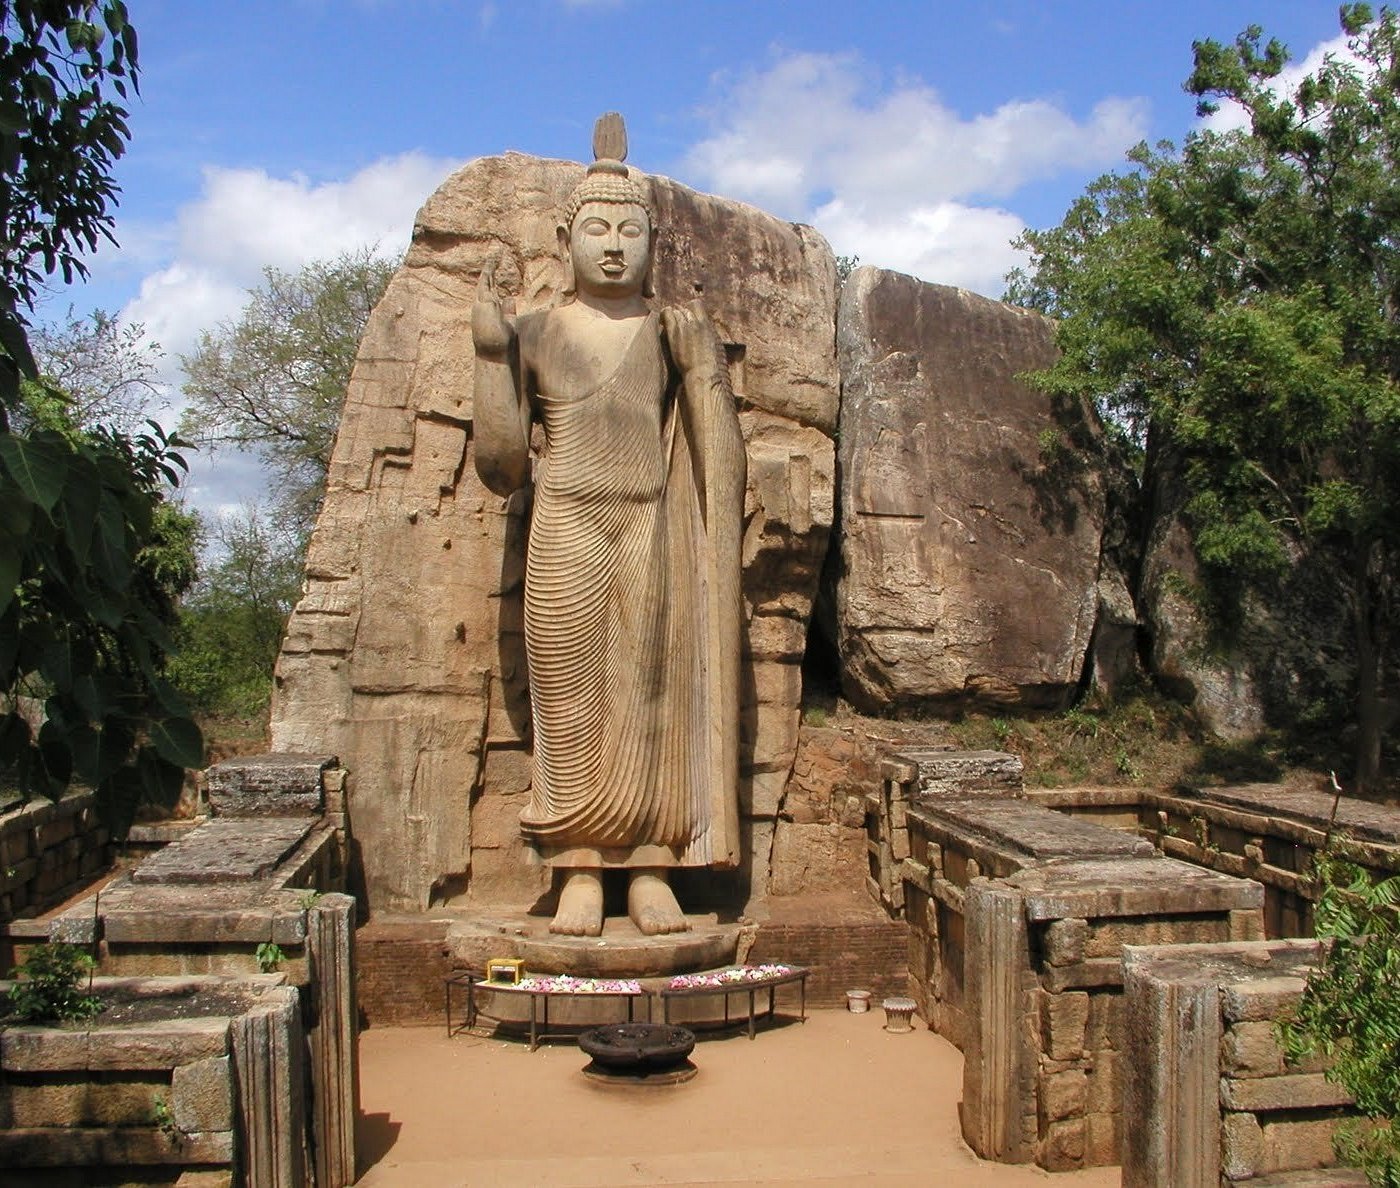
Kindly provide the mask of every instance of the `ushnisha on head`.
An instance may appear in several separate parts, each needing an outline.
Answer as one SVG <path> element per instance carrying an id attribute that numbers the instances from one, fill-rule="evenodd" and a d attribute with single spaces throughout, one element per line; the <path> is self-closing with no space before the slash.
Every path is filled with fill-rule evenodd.
<path id="1" fill-rule="evenodd" d="M 631 176 L 625 164 L 628 143 L 621 115 L 610 111 L 596 122 L 593 143 L 595 159 L 567 201 L 557 233 L 565 267 L 565 294 L 572 294 L 579 288 L 600 296 L 625 295 L 638 292 L 651 297 L 651 259 L 656 235 L 646 189 Z"/>

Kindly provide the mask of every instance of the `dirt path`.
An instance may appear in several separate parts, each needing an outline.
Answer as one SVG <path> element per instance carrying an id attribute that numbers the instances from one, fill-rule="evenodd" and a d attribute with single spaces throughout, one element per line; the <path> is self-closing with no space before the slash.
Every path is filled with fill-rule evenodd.
<path id="1" fill-rule="evenodd" d="M 359 1132 L 363 1188 L 514 1184 L 574 1188 L 622 1185 L 785 1184 L 939 1185 L 940 1176 L 952 1178 L 949 1188 L 1015 1188 L 1021 1185 L 1098 1188 L 1119 1184 L 1118 1168 L 1051 1176 L 1032 1168 L 980 1163 L 960 1141 L 956 1111 L 961 1092 L 961 1055 L 933 1033 L 889 1034 L 882 1029 L 883 1011 L 861 1014 L 818 1010 L 806 1021 L 763 1030 L 752 1043 L 742 1033 L 702 1040 L 693 1057 L 700 1073 L 686 1085 L 646 1090 L 596 1086 L 580 1074 L 587 1057 L 565 1042 L 530 1053 L 523 1043 L 463 1034 L 448 1040 L 440 1028 L 369 1029 L 361 1039 L 362 1122 Z"/>

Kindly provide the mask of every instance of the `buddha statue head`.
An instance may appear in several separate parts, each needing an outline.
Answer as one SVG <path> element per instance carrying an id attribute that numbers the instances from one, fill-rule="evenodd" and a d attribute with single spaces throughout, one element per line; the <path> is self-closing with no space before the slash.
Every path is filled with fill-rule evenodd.
<path id="1" fill-rule="evenodd" d="M 656 233 L 645 188 L 631 176 L 624 162 L 627 151 L 626 131 L 620 114 L 613 112 L 600 117 L 595 128 L 593 144 L 595 159 L 568 199 L 557 234 L 565 271 L 564 293 L 571 295 L 580 290 L 596 296 L 652 296 L 651 266 Z"/>

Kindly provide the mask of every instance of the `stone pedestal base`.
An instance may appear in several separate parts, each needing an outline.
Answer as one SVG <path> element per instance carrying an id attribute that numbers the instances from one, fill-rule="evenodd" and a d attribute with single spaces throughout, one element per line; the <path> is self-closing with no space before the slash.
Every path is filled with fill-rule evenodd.
<path id="1" fill-rule="evenodd" d="M 448 928 L 447 943 L 453 966 L 483 970 L 488 959 L 506 957 L 523 959 L 526 972 L 606 978 L 636 978 L 661 977 L 721 967 L 735 963 L 741 925 L 717 923 L 713 916 L 691 916 L 689 932 L 658 936 L 643 936 L 626 917 L 608 917 L 600 937 L 569 937 L 550 934 L 548 917 L 506 912 L 495 912 L 452 921 Z"/>

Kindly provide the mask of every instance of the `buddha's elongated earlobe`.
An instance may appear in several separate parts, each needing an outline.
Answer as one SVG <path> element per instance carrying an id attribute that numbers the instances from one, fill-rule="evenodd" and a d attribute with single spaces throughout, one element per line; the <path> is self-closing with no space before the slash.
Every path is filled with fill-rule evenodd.
<path id="1" fill-rule="evenodd" d="M 652 225 L 649 230 L 649 242 L 647 266 L 643 279 L 641 292 L 644 298 L 651 298 L 655 296 L 653 280 L 653 272 L 655 265 L 655 254 L 657 239 L 657 229 Z"/>
<path id="2" fill-rule="evenodd" d="M 564 269 L 562 291 L 565 296 L 573 296 L 576 288 L 573 268 L 569 229 L 562 224 L 558 224 L 556 232 Z"/>

